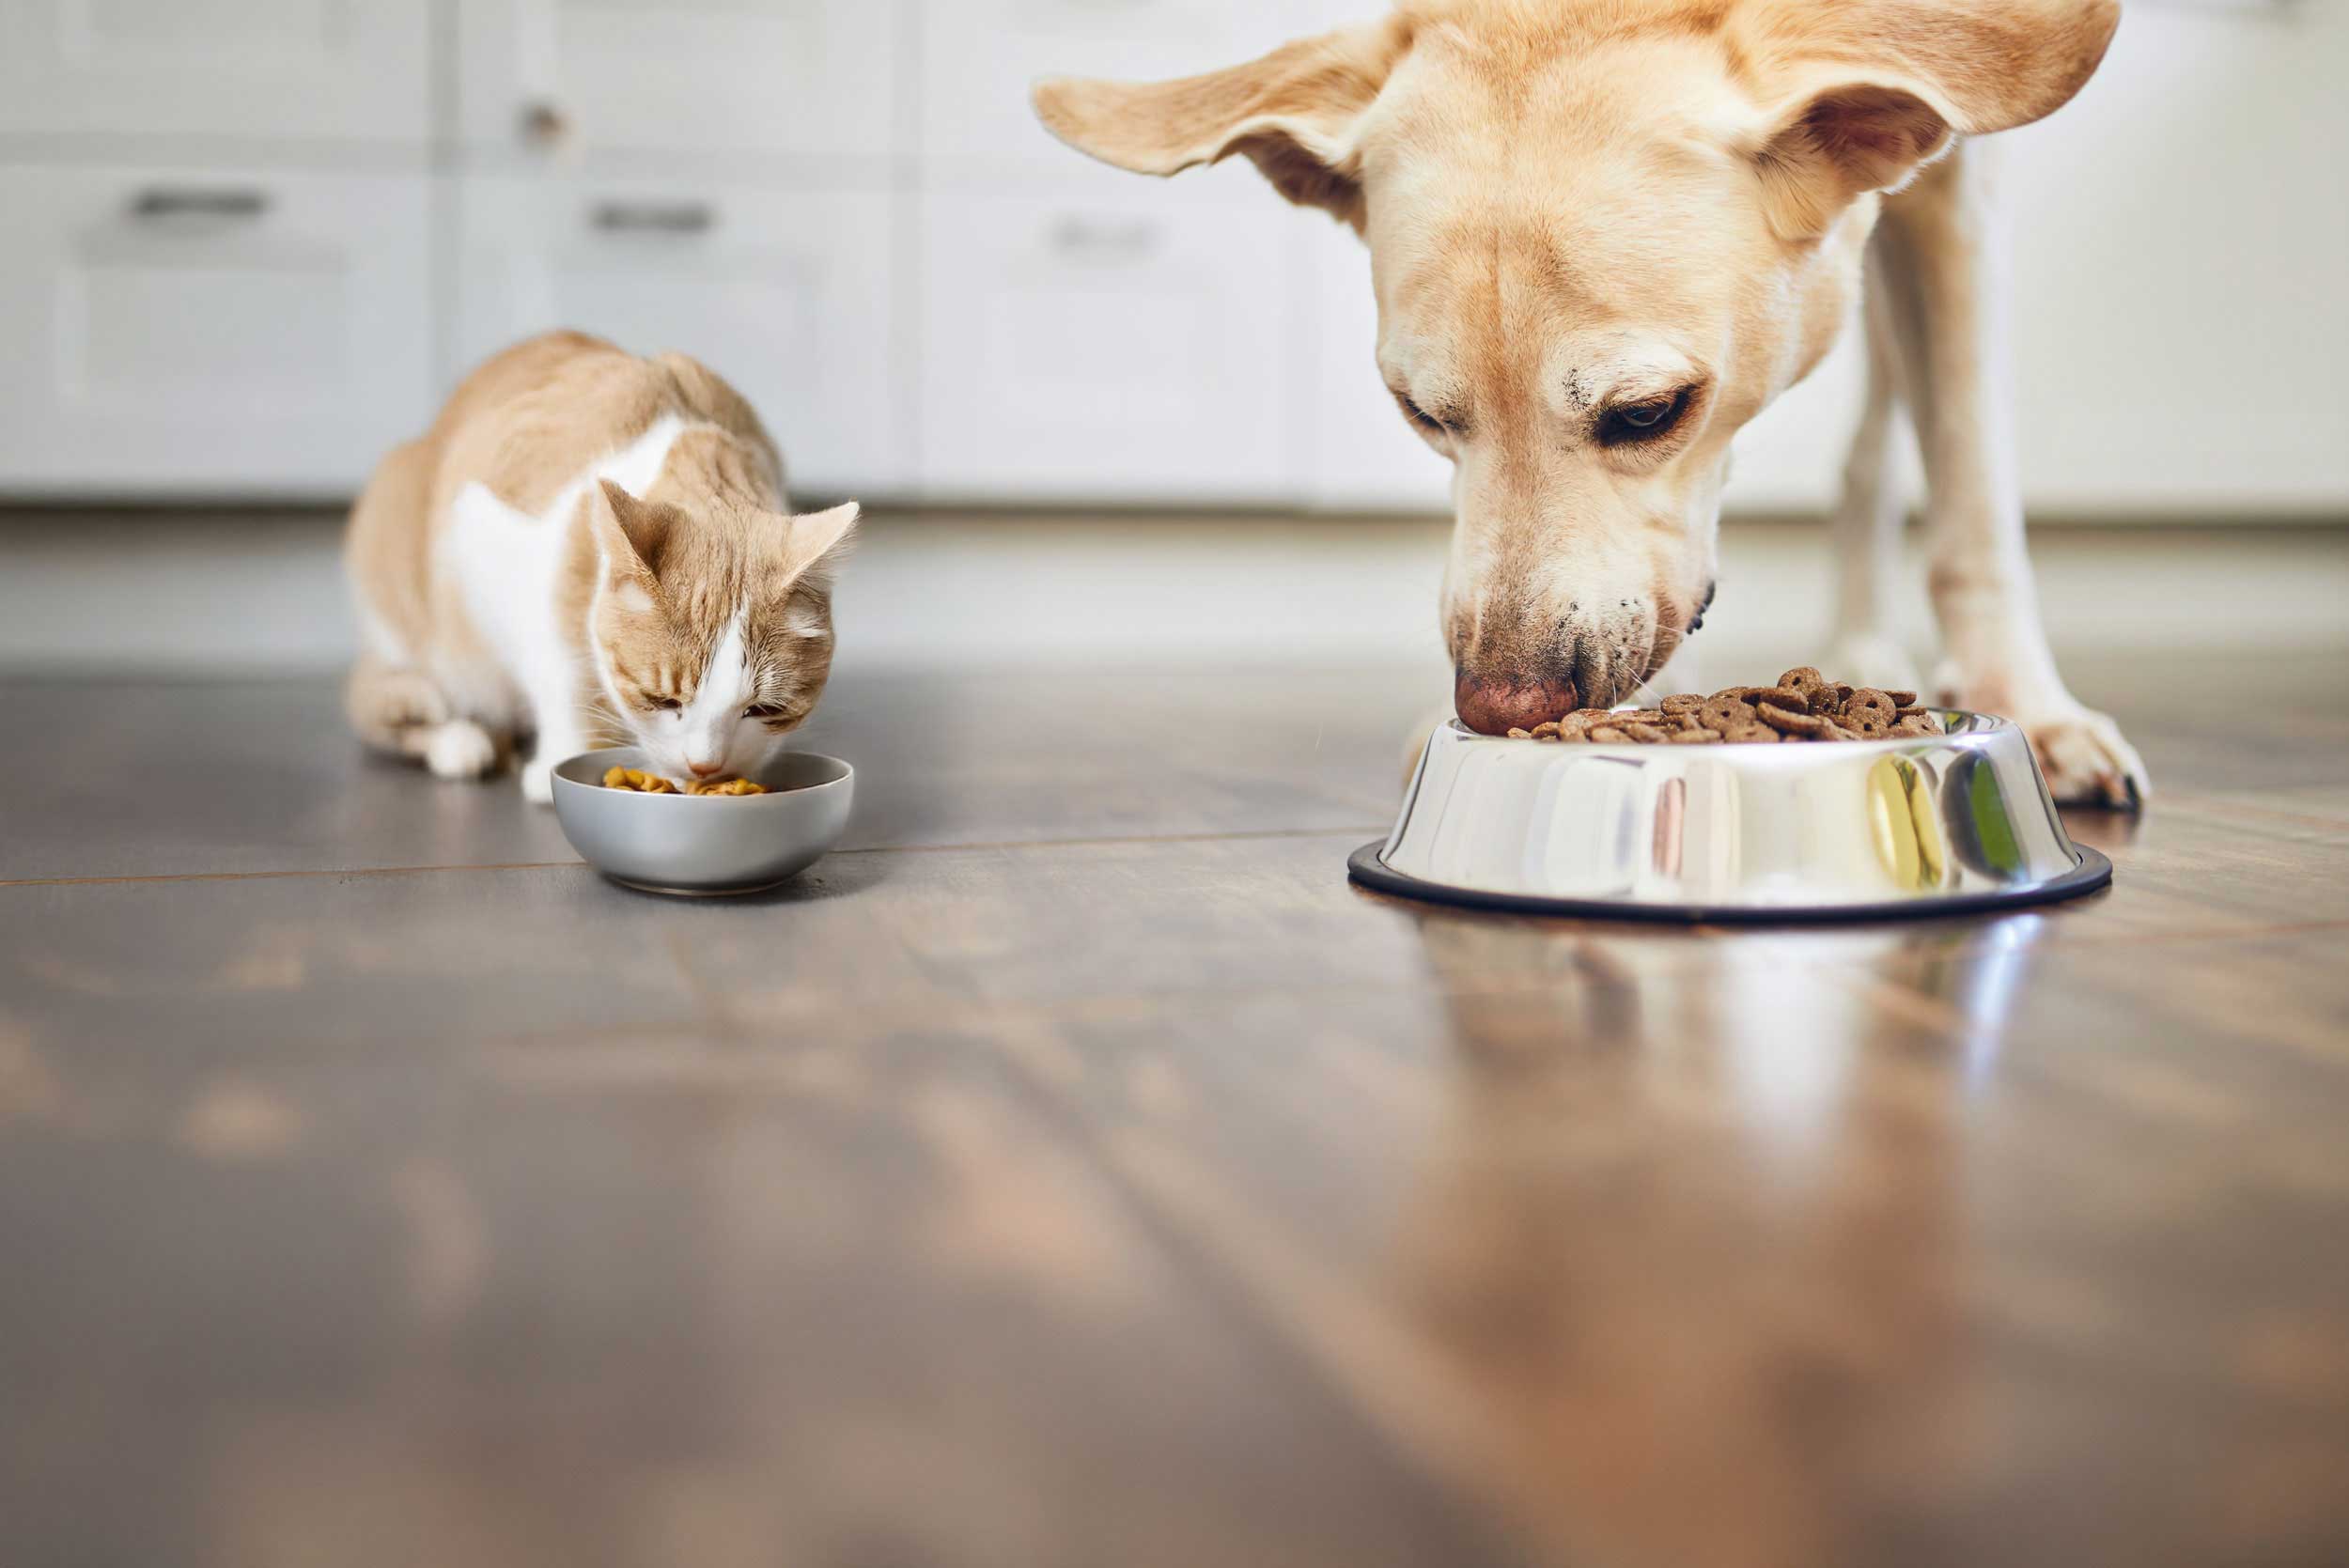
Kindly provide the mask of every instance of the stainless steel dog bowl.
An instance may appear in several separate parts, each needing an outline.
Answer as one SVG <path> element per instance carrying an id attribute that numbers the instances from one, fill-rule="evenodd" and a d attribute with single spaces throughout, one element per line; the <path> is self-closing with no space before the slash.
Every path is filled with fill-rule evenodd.
<path id="1" fill-rule="evenodd" d="M 644 768 L 645 758 L 639 750 L 622 749 L 585 753 L 561 764 L 553 773 L 554 806 L 563 831 L 583 858 L 609 877 L 641 891 L 687 896 L 727 896 L 765 891 L 791 878 L 834 849 L 847 831 L 853 799 L 854 771 L 846 762 L 815 754 L 785 753 L 751 778 L 774 793 L 745 798 L 699 798 L 639 794 L 604 788 L 601 782 L 611 767 Z"/>
<path id="2" fill-rule="evenodd" d="M 1439 902 L 1536 913 L 1698 923 L 1843 921 L 1963 913 L 2072 898 L 2109 885 L 2111 862 L 2070 841 L 2022 732 L 2010 722 L 1966 712 L 1941 712 L 1942 737 L 1827 745 L 1678 747 L 1580 745 L 1488 739 L 1452 722 L 1432 737 L 1392 836 L 1353 857 L 1353 879 L 1378 891 Z"/>

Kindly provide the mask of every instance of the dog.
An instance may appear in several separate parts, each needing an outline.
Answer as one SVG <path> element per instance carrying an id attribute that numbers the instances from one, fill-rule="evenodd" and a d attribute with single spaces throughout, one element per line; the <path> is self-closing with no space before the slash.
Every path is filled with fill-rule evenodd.
<path id="1" fill-rule="evenodd" d="M 2099 67 L 2119 23 L 2118 0 L 1405 0 L 1390 14 L 1206 76 L 1149 85 L 1058 78 L 1037 85 L 1033 102 L 1045 126 L 1071 147 L 1122 169 L 1159 177 L 1243 155 L 1292 203 L 1329 211 L 1368 242 L 1380 319 L 1377 363 L 1405 419 L 1455 465 L 1455 522 L 1440 604 L 1461 721 L 1492 735 L 1629 698 L 1698 630 L 1717 587 L 1718 517 L 1733 437 L 1829 352 L 1866 293 L 1872 387 L 1835 527 L 1845 582 L 1834 670 L 1888 688 L 1918 685 L 1881 586 L 1906 519 L 1885 462 L 1904 408 L 1914 418 L 1930 484 L 1925 525 L 1947 700 L 2014 718 L 2028 733 L 2059 799 L 2136 807 L 2150 789 L 2143 765 L 2111 721 L 2077 701 L 2057 671 L 2038 613 L 2015 459 L 1995 144 L 1977 139 L 2036 121 L 2068 103 Z"/>

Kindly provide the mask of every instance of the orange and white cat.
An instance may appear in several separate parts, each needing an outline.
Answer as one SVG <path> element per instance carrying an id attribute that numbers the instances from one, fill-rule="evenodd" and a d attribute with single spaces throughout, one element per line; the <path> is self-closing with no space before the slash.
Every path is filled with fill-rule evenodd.
<path id="1" fill-rule="evenodd" d="M 497 771 L 532 740 L 521 787 L 532 801 L 550 801 L 553 766 L 606 743 L 642 745 L 655 770 L 680 782 L 753 773 L 811 713 L 825 688 L 834 649 L 830 577 L 858 521 L 856 505 L 795 518 L 787 511 L 780 457 L 747 402 L 715 374 L 681 354 L 645 360 L 590 336 L 555 333 L 497 355 L 465 380 L 428 434 L 387 456 L 353 510 L 346 550 L 365 644 L 346 694 L 350 720 L 366 744 L 422 761 L 442 779 L 476 780 Z"/>

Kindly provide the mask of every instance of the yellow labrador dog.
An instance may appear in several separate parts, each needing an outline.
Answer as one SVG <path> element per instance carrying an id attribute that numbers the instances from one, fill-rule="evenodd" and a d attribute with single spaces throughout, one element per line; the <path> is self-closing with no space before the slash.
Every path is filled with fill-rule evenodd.
<path id="1" fill-rule="evenodd" d="M 1700 623 L 1715 589 L 1718 510 L 1733 437 L 1772 399 L 1812 371 L 1836 341 L 1870 272 L 1874 390 L 1842 513 L 1844 636 L 1831 661 L 1849 677 L 1913 686 L 1880 589 L 1902 520 L 1883 462 L 1904 402 L 1916 420 L 1928 469 L 1931 580 L 1954 700 L 2020 721 L 2061 798 L 2133 804 L 2146 789 L 2142 764 L 2108 720 L 2077 703 L 2057 673 L 2038 615 L 2014 459 L 1998 204 L 1983 135 L 2033 122 L 2068 102 L 2099 66 L 2119 21 L 2118 0 L 1405 0 L 1392 15 L 1210 75 L 1154 85 L 1061 80 L 1038 85 L 1037 113 L 1069 145 L 1119 167 L 1158 177 L 1243 154 L 1292 202 L 1328 210 L 1369 243 L 1380 314 L 1378 364 L 1406 418 L 1455 465 L 1456 524 L 1441 606 L 1462 720 L 1488 734 L 1623 700 L 1652 678 Z"/>

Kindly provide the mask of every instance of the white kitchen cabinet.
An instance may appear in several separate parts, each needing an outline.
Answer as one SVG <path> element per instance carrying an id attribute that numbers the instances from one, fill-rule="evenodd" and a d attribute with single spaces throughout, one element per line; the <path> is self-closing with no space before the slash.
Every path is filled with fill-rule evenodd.
<path id="1" fill-rule="evenodd" d="M 1241 63 L 1292 39 L 1377 17 L 1380 0 L 0 0 L 0 173 L 11 201 L 0 253 L 1 496 L 331 489 L 428 412 L 418 393 L 509 337 L 556 322 L 699 351 L 758 396 L 810 490 L 1074 504 L 1307 502 L 1331 510 L 1443 508 L 1450 471 L 1395 415 L 1375 371 L 1375 315 L 1361 247 L 1320 215 L 1289 210 L 1242 163 L 1159 182 L 1110 172 L 1056 144 L 1031 116 L 1029 85 L 1051 74 L 1159 79 Z M 2342 357 L 2334 258 L 2349 246 L 2332 169 L 2342 8 L 2219 5 L 2134 11 L 2097 83 L 2050 122 L 2005 136 L 2015 236 L 2019 466 L 2033 504 L 2064 512 L 2339 512 L 2349 490 L 2341 396 L 2327 378 L 2300 376 L 2292 397 L 2209 396 Z M 1815 510 L 1831 502 L 1859 394 L 1859 355 L 1850 344 L 1745 432 L 1729 497 L 1741 510 Z"/>
<path id="2" fill-rule="evenodd" d="M 431 92 L 429 81 L 431 8 L 418 0 L 8 0 L 0 8 L 0 134 L 293 137 L 423 146 L 430 134 Z"/>
<path id="3" fill-rule="evenodd" d="M 1036 79 L 1057 75 L 1156 80 L 1225 68 L 1254 58 L 1298 37 L 1376 14 L 1374 8 L 1318 0 L 958 0 L 922 8 L 921 151 L 926 163 L 950 168 L 1025 166 L 1056 175 L 1075 154 L 1060 147 L 1037 122 L 1030 108 L 1029 88 Z"/>
<path id="4" fill-rule="evenodd" d="M 1307 225 L 1303 236 L 1313 280 L 1308 294 L 1315 337 L 1308 352 L 1315 388 L 1306 400 L 1310 458 L 1309 499 L 1315 507 L 1335 511 L 1427 513 L 1450 509 L 1453 465 L 1410 428 L 1388 390 L 1377 360 L 1378 320 L 1368 250 L 1351 231 L 1330 223 Z"/>
<path id="5" fill-rule="evenodd" d="M 1295 216 L 1224 173 L 1174 188 L 1104 174 L 1069 180 L 1059 194 L 991 189 L 936 190 L 925 195 L 920 247 L 922 478 L 936 497 L 1149 500 L 1283 500 L 1296 492 L 1302 359 L 1298 298 L 1302 278 Z"/>
<path id="6" fill-rule="evenodd" d="M 0 209 L 10 213 L 9 241 L 0 258 L 0 477 L 19 492 L 336 494 L 355 489 L 387 443 L 418 430 L 430 412 L 429 181 L 422 175 L 316 175 L 244 168 L 111 167 L 0 167 Z"/>
<path id="7" fill-rule="evenodd" d="M 475 151 L 670 152 L 816 160 L 881 163 L 894 153 L 902 31 L 898 0 L 456 0 L 459 121 L 463 143 Z"/>
<path id="8" fill-rule="evenodd" d="M 1833 351 L 1808 379 L 1784 393 L 1739 433 L 1735 445 L 1724 505 L 1734 511 L 1768 515 L 1815 513 L 1834 506 L 1840 499 L 1843 476 L 1864 402 L 1866 354 L 1860 325 L 1855 320 Z M 1923 493 L 1910 442 L 1904 442 L 1895 456 L 1894 481 L 1917 498 Z"/>
<path id="9" fill-rule="evenodd" d="M 467 176 L 459 184 L 458 317 L 450 378 L 516 338 L 555 327 L 573 327 L 604 335 L 639 353 L 681 350 L 704 361 L 752 398 L 783 450 L 797 490 L 818 494 L 897 490 L 906 484 L 910 459 L 894 327 L 892 198 L 884 193 L 798 190 L 696 181 Z"/>

